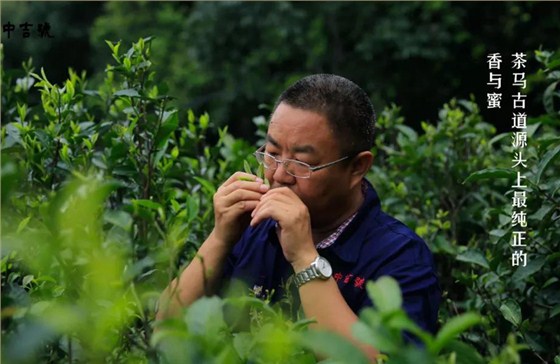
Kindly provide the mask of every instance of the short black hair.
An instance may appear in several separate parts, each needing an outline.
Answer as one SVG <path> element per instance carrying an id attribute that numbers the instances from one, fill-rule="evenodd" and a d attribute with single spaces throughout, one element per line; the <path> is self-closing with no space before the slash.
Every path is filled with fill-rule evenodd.
<path id="1" fill-rule="evenodd" d="M 273 113 L 281 103 L 297 108 L 318 113 L 324 116 L 331 125 L 340 144 L 341 153 L 345 155 L 353 155 L 363 151 L 370 151 L 374 144 L 375 124 L 376 115 L 372 104 L 366 92 L 353 82 L 343 77 L 330 74 L 316 74 L 302 78 L 287 89 L 280 95 L 274 106 Z"/>

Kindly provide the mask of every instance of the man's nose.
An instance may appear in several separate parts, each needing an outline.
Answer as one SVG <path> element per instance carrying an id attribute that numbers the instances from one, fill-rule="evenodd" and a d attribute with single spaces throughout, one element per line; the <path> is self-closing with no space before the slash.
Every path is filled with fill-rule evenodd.
<path id="1" fill-rule="evenodd" d="M 277 167 L 274 172 L 273 175 L 273 181 L 277 183 L 277 184 L 286 185 L 290 185 L 294 183 L 295 181 L 295 177 L 289 174 L 286 170 L 283 163 L 278 163 Z"/>

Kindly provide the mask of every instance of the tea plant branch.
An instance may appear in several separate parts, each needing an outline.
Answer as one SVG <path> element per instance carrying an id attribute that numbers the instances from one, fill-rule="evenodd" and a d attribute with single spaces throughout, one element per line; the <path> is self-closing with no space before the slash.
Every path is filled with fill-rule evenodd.
<path id="1" fill-rule="evenodd" d="M 541 363 L 546 364 L 548 364 L 548 361 L 547 361 L 539 355 L 537 351 L 529 346 L 529 349 L 530 347 L 532 353 L 540 360 L 541 360 Z M 524 329 L 520 330 L 520 333 L 523 339 L 526 343 L 530 341 L 527 340 L 527 334 Z"/>
<path id="2" fill-rule="evenodd" d="M 543 364 L 547 364 L 549 362 L 547 361 L 539 355 L 537 351 L 532 350 L 533 354 L 539 359 L 540 359 Z M 523 337 L 525 341 L 526 343 L 527 341 L 526 337 L 523 333 Z"/>
<path id="3" fill-rule="evenodd" d="M 146 72 L 144 69 L 141 74 L 140 81 L 140 88 L 143 89 L 145 88 L 145 80 Z M 145 58 L 146 58 L 146 55 L 144 54 L 141 55 Z"/>
<path id="4" fill-rule="evenodd" d="M 544 245 L 536 240 L 532 240 L 532 241 L 536 246 L 541 248 L 546 251 L 547 251 L 548 254 L 552 254 L 556 252 L 548 247 L 549 246 Z"/>
<path id="5" fill-rule="evenodd" d="M 160 108 L 160 114 L 156 126 L 156 130 L 151 139 L 152 140 L 148 140 L 149 145 L 148 158 L 148 172 L 144 188 L 144 198 L 148 199 L 150 190 L 150 183 L 152 178 L 154 166 L 153 156 L 155 152 L 155 148 L 156 140 L 155 140 L 161 128 L 166 102 L 165 100 L 162 100 Z"/>
<path id="6" fill-rule="evenodd" d="M 145 183 L 143 187 L 143 198 L 145 199 L 149 199 L 150 195 L 150 187 L 151 181 L 153 174 L 153 164 L 152 151 L 150 150 L 148 154 L 148 159 L 147 164 L 148 162 L 148 169 L 147 174 L 145 179 Z"/>
<path id="7" fill-rule="evenodd" d="M 455 314 L 456 315 L 458 316 L 460 314 L 456 305 L 456 304 L 454 300 L 450 300 L 452 308 Z"/>
<path id="8" fill-rule="evenodd" d="M 535 187 L 539 193 L 552 203 L 556 209 L 560 209 L 560 203 L 542 189 L 541 188 L 540 186 L 529 179 L 526 180 L 533 186 L 531 187 Z"/>
<path id="9" fill-rule="evenodd" d="M 139 111 L 137 107 L 137 105 L 132 97 L 130 97 L 130 104 L 133 109 L 137 122 L 139 121 L 141 116 Z M 133 132 L 135 139 L 133 140 L 140 140 L 141 137 L 139 131 L 140 129 L 135 126 Z"/>
<path id="10" fill-rule="evenodd" d="M 491 318 L 494 317 L 500 317 L 501 313 L 499 309 L 499 306 L 494 303 L 492 297 L 485 287 L 481 287 L 477 279 L 474 280 L 475 291 L 483 300 L 487 305 L 489 309 L 493 314 L 487 316 Z M 497 340 L 500 341 L 500 332 L 498 329 L 497 334 Z M 504 301 L 498 296 L 499 301 L 499 305 Z"/>
<path id="11" fill-rule="evenodd" d="M 55 170 L 59 160 L 59 156 L 60 152 L 61 142 L 59 137 L 57 137 L 56 140 L 56 144 L 52 162 L 51 163 L 49 167 L 50 168 L 52 172 L 49 184 L 52 191 L 54 191 L 55 175 Z"/>
<path id="12" fill-rule="evenodd" d="M 147 148 L 149 143 L 148 138 L 144 137 L 140 131 L 142 127 L 149 129 L 145 111 L 143 105 L 142 100 L 135 101 L 133 97 L 129 97 L 131 106 L 133 109 L 137 122 L 133 131 L 135 138 L 137 153 L 134 159 L 134 163 L 139 174 L 139 175 L 144 176 L 144 184 L 142 187 L 142 199 L 148 199 L 146 191 L 146 186 L 149 182 L 148 177 L 143 174 L 141 170 L 142 160 L 143 159 L 142 152 L 145 146 Z M 147 235 L 147 223 L 143 219 L 139 225 L 140 234 L 144 239 Z M 143 125 L 137 125 L 141 120 Z M 147 161 L 149 165 L 149 157 Z"/>
<path id="13" fill-rule="evenodd" d="M 130 282 L 130 289 L 138 308 L 139 313 L 142 325 L 144 329 L 144 333 L 141 337 L 146 347 L 150 347 L 150 340 L 149 336 L 151 331 L 149 325 L 148 320 L 145 313 L 145 310 L 139 297 L 136 291 L 134 281 Z"/>
<path id="14" fill-rule="evenodd" d="M 163 229 L 160 225 L 161 224 L 165 224 L 159 220 L 157 216 L 156 217 L 154 227 L 155 227 L 158 233 L 162 239 L 166 240 L 167 238 L 167 237 Z"/>
<path id="15" fill-rule="evenodd" d="M 173 258 L 175 254 L 172 244 L 161 227 L 159 225 L 157 219 L 154 225 L 157 231 L 167 244 L 170 252 L 168 255 L 169 259 L 168 267 L 167 272 L 168 270 L 168 281 L 171 282 L 176 277 L 176 273 L 178 273 L 174 267 L 175 266 Z M 170 299 L 176 295 L 180 282 L 181 276 L 179 273 L 177 276 L 177 284 L 173 286 L 173 287 L 169 295 Z M 169 307 L 169 301 L 167 305 Z M 164 309 L 167 310 L 167 307 Z M 156 310 L 157 312 L 157 307 Z"/>
<path id="16" fill-rule="evenodd" d="M 52 172 L 49 184 L 52 191 L 54 191 L 55 175 L 55 171 L 59 160 L 59 156 L 61 144 L 60 138 L 58 135 L 56 138 L 56 143 L 55 150 L 52 161 L 50 165 L 50 168 Z M 61 98 L 60 92 L 57 86 L 56 90 L 58 97 L 57 107 L 57 111 L 58 123 L 62 125 Z"/>
<path id="17" fill-rule="evenodd" d="M 140 318 L 144 321 L 145 317 L 143 306 L 136 291 L 134 282 L 132 280 L 129 287 L 129 288 L 136 303 L 139 309 Z"/>
<path id="18" fill-rule="evenodd" d="M 57 86 L 56 90 L 58 97 L 57 109 L 58 119 L 59 124 L 62 124 L 62 120 L 61 103 L 61 97 L 60 92 Z"/>
<path id="19" fill-rule="evenodd" d="M 457 222 L 457 218 L 460 207 L 460 202 L 458 205 L 456 202 L 457 198 L 456 193 L 454 182 L 452 179 L 449 179 L 448 192 L 448 200 L 450 207 L 451 217 L 450 215 L 452 238 L 454 241 L 458 241 Z M 445 172 L 447 175 L 451 174 L 450 159 L 450 155 L 445 161 L 444 166 Z M 452 144 L 453 149 L 456 145 L 455 138 L 451 138 Z"/>
<path id="20" fill-rule="evenodd" d="M 55 249 L 54 254 L 55 259 L 61 267 L 62 273 L 64 277 L 67 281 L 69 287 L 77 287 L 78 285 L 76 279 L 77 275 L 73 274 L 71 274 L 69 265 L 66 262 L 61 255 L 59 250 Z"/>
<path id="21" fill-rule="evenodd" d="M 127 331 L 125 334 L 126 338 L 129 340 L 132 345 L 137 347 L 141 350 L 145 352 L 149 352 L 150 351 L 150 347 L 145 345 L 143 341 L 139 341 L 136 334 L 133 335 L 130 331 Z"/>

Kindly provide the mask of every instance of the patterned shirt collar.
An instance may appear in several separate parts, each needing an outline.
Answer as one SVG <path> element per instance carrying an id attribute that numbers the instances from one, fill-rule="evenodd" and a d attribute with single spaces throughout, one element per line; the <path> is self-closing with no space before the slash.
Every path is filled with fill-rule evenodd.
<path id="1" fill-rule="evenodd" d="M 331 234 L 326 238 L 316 245 L 317 250 L 318 249 L 324 249 L 332 245 L 336 240 L 342 233 L 349 224 L 350 224 L 357 214 L 357 212 L 354 213 L 354 214 L 347 219 Z"/>
<path id="2" fill-rule="evenodd" d="M 346 228 L 353 220 L 357 216 L 358 211 L 357 211 L 343 222 L 339 226 L 335 231 L 316 245 L 316 249 L 324 249 L 334 244 L 336 240 L 343 232 Z M 362 194 L 365 196 L 367 188 L 367 185 L 363 180 L 361 186 Z"/>

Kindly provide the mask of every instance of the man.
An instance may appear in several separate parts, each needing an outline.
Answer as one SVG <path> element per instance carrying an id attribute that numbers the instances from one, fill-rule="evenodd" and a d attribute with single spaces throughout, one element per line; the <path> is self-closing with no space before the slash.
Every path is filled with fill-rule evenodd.
<path id="1" fill-rule="evenodd" d="M 375 115 L 367 94 L 353 82 L 338 76 L 321 74 L 305 77 L 287 89 L 279 98 L 272 112 L 265 144 L 254 154 L 265 167 L 265 177 L 271 183 L 269 188 L 261 178 L 237 171 L 219 188 L 214 197 L 215 227 L 198 252 L 204 261 L 195 258 L 182 273 L 180 279 L 172 282 L 163 296 L 166 300 L 165 309 L 158 313 L 158 319 L 177 313 L 182 306 L 187 306 L 204 294 L 206 289 L 216 291 L 224 281 L 240 277 L 257 291 L 274 290 L 278 296 L 285 281 L 294 280 L 305 315 L 316 319 L 316 327 L 335 331 L 352 340 L 351 329 L 361 308 L 371 304 L 365 289 L 365 282 L 387 274 L 397 279 L 403 292 L 404 309 L 424 330 L 435 331 L 440 294 L 432 256 L 424 242 L 403 224 L 381 211 L 379 198 L 370 183 L 364 178 L 372 165 Z M 362 346 L 363 351 L 372 359 L 377 353 L 374 348 Z M 204 280 L 204 270 L 212 273 Z"/>

